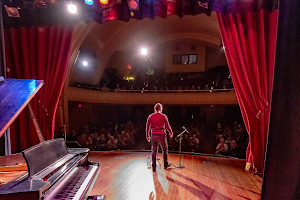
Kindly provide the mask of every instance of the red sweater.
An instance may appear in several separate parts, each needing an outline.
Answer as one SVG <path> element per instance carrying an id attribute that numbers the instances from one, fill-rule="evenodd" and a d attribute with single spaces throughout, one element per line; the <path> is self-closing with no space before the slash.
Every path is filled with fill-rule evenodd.
<path id="1" fill-rule="evenodd" d="M 147 120 L 146 127 L 146 136 L 148 137 L 150 136 L 149 131 L 151 127 L 151 134 L 162 134 L 166 135 L 166 130 L 164 129 L 167 129 L 170 134 L 173 134 L 172 130 L 167 117 L 165 114 L 159 113 L 154 113 L 150 114 Z"/>

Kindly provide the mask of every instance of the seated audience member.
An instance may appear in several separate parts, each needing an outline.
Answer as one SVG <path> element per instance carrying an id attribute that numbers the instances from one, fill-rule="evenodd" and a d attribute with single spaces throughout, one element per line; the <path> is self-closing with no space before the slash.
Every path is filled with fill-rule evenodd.
<path id="1" fill-rule="evenodd" d="M 128 133 L 127 132 L 125 138 L 124 136 L 126 147 L 127 149 L 131 149 L 134 143 L 131 138 L 130 134 Z"/>
<path id="2" fill-rule="evenodd" d="M 221 138 L 224 138 L 224 135 L 222 134 L 215 134 L 215 140 L 216 138 L 215 143 L 216 144 L 218 144 Z"/>
<path id="3" fill-rule="evenodd" d="M 221 138 L 220 141 L 221 142 L 217 145 L 215 155 L 222 154 L 226 154 L 228 150 L 228 146 L 229 145 L 225 144 L 225 142 L 224 138 Z"/>
<path id="4" fill-rule="evenodd" d="M 117 140 L 115 140 L 115 139 L 112 135 L 111 137 L 110 135 L 109 140 L 107 143 L 107 148 L 108 150 L 117 149 Z"/>
<path id="5" fill-rule="evenodd" d="M 223 130 L 221 124 L 222 123 L 217 123 L 217 127 L 216 130 L 217 134 L 223 134 Z"/>
<path id="6" fill-rule="evenodd" d="M 127 146 L 126 145 L 123 139 L 122 140 L 122 136 L 123 135 L 119 134 L 117 136 L 117 148 L 119 149 L 123 149 Z"/>
<path id="7" fill-rule="evenodd" d="M 86 147 L 88 139 L 88 134 L 86 133 L 81 134 L 78 138 L 78 142 L 82 147 Z"/>
<path id="8" fill-rule="evenodd" d="M 180 93 L 183 93 L 182 87 L 180 85 L 177 90 L 179 94 Z"/>
<path id="9" fill-rule="evenodd" d="M 77 141 L 78 139 L 78 135 L 75 130 L 72 130 L 72 133 L 69 135 L 68 140 L 69 141 Z"/>
<path id="10" fill-rule="evenodd" d="M 199 142 L 198 137 L 197 139 L 195 132 L 191 138 L 190 137 L 190 142 L 189 147 L 190 145 L 189 149 L 192 151 L 197 151 L 199 148 Z"/>
<path id="11" fill-rule="evenodd" d="M 97 145 L 96 145 L 98 150 L 106 150 L 107 148 L 107 144 L 106 146 L 107 142 L 107 141 L 104 134 L 101 134 L 99 138 L 97 138 Z"/>
<path id="12" fill-rule="evenodd" d="M 225 140 L 225 142 L 229 147 L 232 141 L 232 139 L 230 135 L 229 137 L 224 138 Z"/>
<path id="13" fill-rule="evenodd" d="M 216 139 L 216 143 L 218 143 L 222 137 L 223 138 L 224 138 L 223 131 L 220 123 L 217 123 L 216 134 L 215 135 Z"/>
<path id="14" fill-rule="evenodd" d="M 86 147 L 90 149 L 92 151 L 98 150 L 97 149 L 96 144 L 95 146 L 92 139 L 93 138 L 89 136 L 87 139 Z"/>
<path id="15" fill-rule="evenodd" d="M 195 129 L 196 138 L 199 140 L 200 143 L 200 141 L 202 138 L 202 137 L 201 133 L 199 129 Z"/>
<path id="16" fill-rule="evenodd" d="M 116 87 L 114 90 L 114 92 L 120 92 L 121 90 L 120 86 L 119 85 L 118 83 Z"/>
<path id="17" fill-rule="evenodd" d="M 244 129 L 241 124 L 239 124 L 237 129 L 235 139 L 238 144 L 246 143 L 248 136 L 248 135 L 244 130 Z"/>
<path id="18" fill-rule="evenodd" d="M 192 86 L 191 90 L 193 91 L 191 92 L 196 92 L 195 86 Z"/>
<path id="19" fill-rule="evenodd" d="M 238 153 L 237 148 L 237 144 L 235 140 L 232 140 L 230 144 L 229 150 L 228 153 L 229 156 L 235 157 L 239 156 L 237 155 Z"/>
<path id="20" fill-rule="evenodd" d="M 122 136 L 121 139 L 122 142 L 121 145 L 120 149 L 128 149 L 127 144 L 126 146 L 127 140 L 126 136 Z"/>
<path id="21" fill-rule="evenodd" d="M 103 87 L 100 89 L 105 92 L 109 92 L 109 90 L 107 86 L 105 85 L 107 84 L 103 84 Z"/>

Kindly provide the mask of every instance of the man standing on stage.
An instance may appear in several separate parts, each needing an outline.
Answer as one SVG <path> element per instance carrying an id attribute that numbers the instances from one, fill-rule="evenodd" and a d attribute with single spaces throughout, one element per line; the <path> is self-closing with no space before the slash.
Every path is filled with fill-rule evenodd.
<path id="1" fill-rule="evenodd" d="M 152 166 L 153 172 L 156 172 L 156 156 L 158 144 L 160 144 L 163 151 L 164 165 L 165 169 L 171 165 L 168 162 L 167 152 L 168 148 L 167 140 L 166 135 L 166 130 L 164 129 L 167 129 L 169 133 L 171 139 L 173 136 L 173 132 L 169 123 L 168 119 L 166 115 L 162 113 L 162 108 L 163 110 L 162 104 L 158 103 L 153 107 L 155 112 L 149 115 L 147 120 L 146 127 L 146 137 L 149 143 L 151 138 L 151 140 L 152 150 Z M 151 131 L 151 137 L 150 136 L 150 129 Z"/>

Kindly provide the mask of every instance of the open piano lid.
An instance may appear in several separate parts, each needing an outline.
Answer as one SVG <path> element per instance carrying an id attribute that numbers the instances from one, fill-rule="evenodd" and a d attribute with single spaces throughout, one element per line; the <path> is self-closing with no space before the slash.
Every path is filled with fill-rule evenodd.
<path id="1" fill-rule="evenodd" d="M 43 80 L 18 79 L 6 79 L 0 82 L 0 138 L 3 134 L 12 123 L 26 106 L 44 84 Z"/>

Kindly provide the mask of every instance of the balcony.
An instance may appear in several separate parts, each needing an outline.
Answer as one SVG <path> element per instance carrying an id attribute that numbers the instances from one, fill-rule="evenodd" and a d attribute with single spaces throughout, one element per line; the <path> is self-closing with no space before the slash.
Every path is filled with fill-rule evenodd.
<path id="1" fill-rule="evenodd" d="M 126 90 L 119 92 L 105 92 L 98 90 L 94 90 L 75 87 L 69 86 L 67 92 L 67 99 L 70 101 L 77 101 L 94 103 L 113 104 L 136 105 L 145 105 L 154 104 L 158 102 L 168 105 L 238 105 L 234 90 L 230 89 L 218 89 L 194 91 L 190 90 L 187 91 L 185 90 L 181 93 L 175 90 L 169 90 L 165 91 L 159 90 Z"/>

